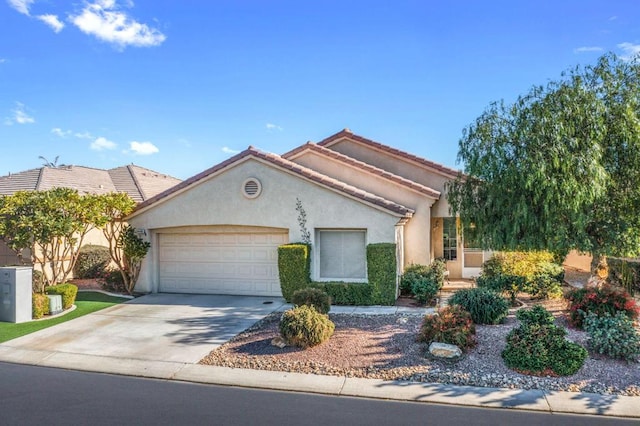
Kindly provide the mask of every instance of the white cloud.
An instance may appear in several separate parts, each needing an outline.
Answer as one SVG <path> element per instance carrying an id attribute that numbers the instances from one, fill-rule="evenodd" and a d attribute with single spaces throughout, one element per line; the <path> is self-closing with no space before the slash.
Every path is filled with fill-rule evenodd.
<path id="1" fill-rule="evenodd" d="M 86 132 L 77 132 L 73 135 L 77 138 L 82 139 L 94 139 L 94 136 L 89 133 L 90 132 L 84 131 Z"/>
<path id="2" fill-rule="evenodd" d="M 225 146 L 221 149 L 223 153 L 230 154 L 236 154 L 242 151 L 236 150 L 235 150 L 231 148 Z"/>
<path id="3" fill-rule="evenodd" d="M 53 134 L 61 138 L 65 138 L 71 134 L 73 132 L 70 130 L 63 130 L 60 128 L 52 128 L 51 131 Z"/>
<path id="4" fill-rule="evenodd" d="M 579 47 L 575 49 L 574 48 L 574 53 L 580 53 L 595 52 L 599 52 L 605 50 L 601 47 L 597 46 L 582 46 L 584 47 Z"/>
<path id="5" fill-rule="evenodd" d="M 159 150 L 153 143 L 149 142 L 145 142 L 131 141 L 130 144 L 130 150 L 139 155 L 150 155 L 159 152 Z"/>
<path id="6" fill-rule="evenodd" d="M 15 123 L 18 124 L 27 124 L 34 123 L 36 120 L 25 111 L 25 105 L 19 102 L 16 102 L 16 107 L 12 111 L 12 116 L 5 118 L 5 125 L 11 125 Z"/>
<path id="7" fill-rule="evenodd" d="M 266 126 L 265 126 L 268 131 L 272 131 L 277 130 L 277 131 L 281 131 L 284 129 L 280 126 L 272 123 L 267 123 Z"/>
<path id="8" fill-rule="evenodd" d="M 30 15 L 29 9 L 31 5 L 35 0 L 8 0 L 8 4 L 18 12 L 28 16 Z"/>
<path id="9" fill-rule="evenodd" d="M 111 150 L 116 148 L 117 144 L 103 137 L 98 137 L 91 143 L 90 148 L 93 150 L 99 151 L 106 150 Z"/>
<path id="10" fill-rule="evenodd" d="M 63 29 L 65 25 L 64 23 L 60 21 L 57 15 L 49 14 L 40 15 L 36 16 L 36 19 L 40 20 L 52 28 L 55 33 L 59 33 Z"/>
<path id="11" fill-rule="evenodd" d="M 5 63 L 7 60 L 4 58 L 0 58 L 0 64 Z"/>
<path id="12" fill-rule="evenodd" d="M 75 25 L 83 32 L 87 34 L 92 35 L 103 41 L 113 44 L 122 49 L 129 45 L 140 47 L 156 46 L 161 44 L 167 37 L 158 30 L 150 27 L 131 18 L 127 13 L 120 10 L 114 0 L 96 0 L 92 3 L 88 3 L 79 15 L 70 16 L 71 22 Z"/>
<path id="13" fill-rule="evenodd" d="M 617 45 L 617 47 L 621 49 L 624 53 L 625 54 L 621 55 L 622 59 L 627 60 L 628 60 L 635 56 L 640 54 L 640 44 L 633 44 L 628 42 L 624 42 Z"/>

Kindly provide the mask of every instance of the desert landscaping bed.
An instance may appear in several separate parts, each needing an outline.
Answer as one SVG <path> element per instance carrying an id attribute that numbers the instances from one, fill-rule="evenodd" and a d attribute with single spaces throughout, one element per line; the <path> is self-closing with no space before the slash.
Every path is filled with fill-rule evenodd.
<path id="1" fill-rule="evenodd" d="M 334 335 L 326 343 L 304 350 L 292 347 L 281 349 L 271 345 L 271 340 L 279 335 L 278 326 L 281 313 L 273 313 L 209 354 L 199 363 L 227 367 L 370 378 L 491 387 L 556 390 L 640 396 L 640 364 L 614 360 L 590 354 L 582 368 L 575 375 L 567 377 L 537 377 L 519 374 L 507 368 L 501 357 L 507 333 L 518 324 L 512 311 L 505 323 L 494 326 L 476 326 L 477 345 L 455 364 L 425 357 L 426 345 L 415 341 L 423 316 L 406 314 L 386 315 L 363 315 L 329 314 L 336 327 Z M 587 333 L 568 327 L 560 304 L 551 302 L 546 307 L 555 313 L 557 323 L 568 330 L 568 339 L 586 346 Z"/>

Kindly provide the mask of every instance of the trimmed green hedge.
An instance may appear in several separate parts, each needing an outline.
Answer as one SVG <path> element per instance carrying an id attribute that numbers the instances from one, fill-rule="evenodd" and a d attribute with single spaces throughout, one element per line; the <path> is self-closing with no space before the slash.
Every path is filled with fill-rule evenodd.
<path id="1" fill-rule="evenodd" d="M 366 283 L 331 282 L 312 282 L 310 285 L 315 288 L 321 289 L 331 297 L 332 304 L 337 305 L 372 305 L 372 288 L 370 284 Z"/>
<path id="2" fill-rule="evenodd" d="M 293 294 L 297 290 L 302 289 L 309 286 L 310 280 L 310 267 L 311 255 L 310 257 L 311 245 L 300 243 L 282 245 L 278 247 L 278 267 L 281 290 L 283 297 L 289 303 Z"/>
<path id="3" fill-rule="evenodd" d="M 396 281 L 397 277 L 396 250 L 396 244 L 392 243 L 377 243 L 367 245 L 367 267 L 369 282 L 372 291 L 371 298 L 373 304 L 390 305 L 394 304 L 396 299 Z"/>
<path id="4" fill-rule="evenodd" d="M 331 298 L 333 305 L 372 305 L 376 304 L 393 305 L 396 299 L 396 245 L 392 243 L 386 243 L 368 244 L 367 249 L 367 267 L 369 283 L 331 282 L 311 282 L 310 278 L 311 246 L 303 243 L 295 243 L 278 246 L 278 263 L 281 291 L 286 301 L 290 303 L 294 292 L 307 287 L 313 287 L 325 291 Z"/>
<path id="5" fill-rule="evenodd" d="M 53 286 L 47 287 L 46 292 L 51 295 L 62 295 L 62 301 L 63 309 L 68 309 L 74 304 L 78 290 L 78 286 L 71 284 L 67 283 L 65 284 L 60 284 Z"/>

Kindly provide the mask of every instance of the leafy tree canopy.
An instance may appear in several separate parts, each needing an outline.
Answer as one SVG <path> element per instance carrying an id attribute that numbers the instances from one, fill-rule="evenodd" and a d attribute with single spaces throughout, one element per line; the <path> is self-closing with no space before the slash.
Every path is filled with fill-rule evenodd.
<path id="1" fill-rule="evenodd" d="M 562 73 L 560 78 L 543 86 L 536 86 L 510 106 L 502 102 L 492 103 L 481 116 L 464 130 L 459 145 L 458 161 L 464 163 L 465 173 L 449 185 L 449 200 L 453 212 L 458 213 L 465 224 L 474 224 L 483 247 L 499 250 L 525 250 L 546 249 L 562 255 L 573 249 L 593 254 L 596 261 L 605 255 L 636 256 L 640 254 L 640 62 L 639 57 L 626 61 L 607 53 L 595 65 L 575 68 Z"/>

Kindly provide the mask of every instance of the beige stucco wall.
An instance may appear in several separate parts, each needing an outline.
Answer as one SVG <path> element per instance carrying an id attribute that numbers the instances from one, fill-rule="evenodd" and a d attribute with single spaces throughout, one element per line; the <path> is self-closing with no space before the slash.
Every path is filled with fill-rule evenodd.
<path id="1" fill-rule="evenodd" d="M 334 150 L 348 156 L 370 164 L 419 183 L 441 192 L 441 197 L 434 205 L 431 212 L 432 217 L 441 217 L 452 216 L 449 212 L 449 206 L 446 195 L 445 183 L 451 179 L 436 172 L 425 171 L 425 168 L 402 158 L 393 156 L 387 153 L 383 153 L 359 143 L 351 141 L 347 139 L 343 139 L 331 145 L 330 149 Z"/>
<path id="2" fill-rule="evenodd" d="M 400 218 L 388 212 L 378 209 L 306 180 L 253 157 L 248 157 L 243 161 L 204 181 L 129 218 L 129 223 L 134 227 L 149 230 L 148 235 L 152 244 L 150 252 L 145 259 L 136 290 L 146 292 L 157 289 L 156 269 L 157 233 L 165 228 L 214 225 L 247 226 L 289 229 L 289 241 L 294 242 L 302 240 L 296 208 L 296 198 L 300 199 L 307 215 L 307 228 L 311 234 L 313 245 L 314 229 L 333 228 L 367 229 L 367 244 L 382 242 L 395 242 L 395 226 Z M 254 199 L 247 199 L 241 192 L 243 182 L 250 177 L 256 178 L 262 183 L 262 194 Z M 312 271 L 313 277 L 317 271 Z"/>
<path id="3" fill-rule="evenodd" d="M 404 239 L 404 266 L 413 263 L 428 264 L 432 261 L 430 242 L 431 207 L 436 200 L 418 192 L 363 170 L 312 151 L 308 150 L 290 160 L 354 186 L 415 210 L 413 217 L 405 226 Z"/>

